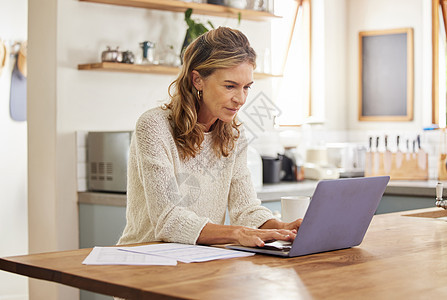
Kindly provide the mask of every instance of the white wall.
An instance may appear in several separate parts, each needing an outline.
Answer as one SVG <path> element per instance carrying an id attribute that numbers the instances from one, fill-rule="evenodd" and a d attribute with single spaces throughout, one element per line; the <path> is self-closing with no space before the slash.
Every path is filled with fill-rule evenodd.
<path id="1" fill-rule="evenodd" d="M 379 134 L 385 132 L 392 135 L 396 132 L 403 134 L 413 134 L 431 123 L 431 1 L 425 0 L 395 0 L 391 1 L 383 0 L 374 1 L 370 0 L 312 0 L 312 111 L 317 120 L 323 120 L 324 124 L 319 128 L 322 135 L 319 139 L 326 141 L 350 141 L 366 143 L 368 134 Z M 398 28 L 409 27 L 414 28 L 414 120 L 407 122 L 358 122 L 358 89 L 359 85 L 358 62 L 358 35 L 359 31 Z"/>
<path id="2" fill-rule="evenodd" d="M 346 50 L 347 38 L 346 34 L 347 24 L 347 5 L 345 0 L 312 0 L 312 84 L 312 113 L 316 118 L 325 122 L 324 127 L 333 130 L 344 130 L 348 129 L 346 107 L 348 103 L 346 93 L 347 55 Z"/>
<path id="3" fill-rule="evenodd" d="M 352 130 L 368 130 L 372 129 L 385 130 L 391 129 L 400 130 L 420 130 L 431 123 L 431 6 L 431 1 L 425 0 L 395 0 L 391 1 L 383 0 L 372 1 L 368 0 L 348 0 L 347 46 L 346 53 L 348 58 L 347 95 L 349 102 L 347 115 L 348 121 L 348 128 Z M 414 28 L 414 120 L 409 122 L 358 122 L 358 35 L 359 31 L 390 29 L 409 27 Z"/>
<path id="4" fill-rule="evenodd" d="M 0 202 L 0 257 L 26 254 L 28 250 L 27 207 L 27 180 L 26 176 L 27 168 L 27 123 L 14 121 L 10 118 L 9 109 L 9 101 L 11 78 L 11 74 L 15 60 L 8 55 L 5 67 L 0 74 L 0 188 L 2 195 Z M 11 41 L 23 41 L 27 39 L 27 0 L 18 0 L 14 1 L 0 0 L 0 39 L 10 44 Z M 0 299 L 27 299 L 28 283 L 26 277 L 0 271 Z"/>

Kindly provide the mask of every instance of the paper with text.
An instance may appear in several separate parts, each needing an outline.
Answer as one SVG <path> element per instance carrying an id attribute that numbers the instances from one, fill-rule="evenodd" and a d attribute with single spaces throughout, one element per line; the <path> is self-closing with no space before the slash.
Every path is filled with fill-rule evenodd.
<path id="1" fill-rule="evenodd" d="M 94 247 L 90 253 L 83 262 L 83 264 L 88 265 L 164 265 L 173 266 L 177 265 L 177 261 L 174 259 L 165 257 L 148 255 L 134 252 L 123 251 L 116 247 Z"/>
<path id="2" fill-rule="evenodd" d="M 197 262 L 203 262 L 212 260 L 233 258 L 240 257 L 246 257 L 254 255 L 254 253 L 245 252 L 214 247 L 195 245 L 191 245 L 175 243 L 164 243 L 160 244 L 156 244 L 131 247 L 120 247 L 120 249 L 126 252 L 140 253 L 148 255 L 152 255 L 160 257 L 174 259 L 178 261 L 186 263 Z"/>

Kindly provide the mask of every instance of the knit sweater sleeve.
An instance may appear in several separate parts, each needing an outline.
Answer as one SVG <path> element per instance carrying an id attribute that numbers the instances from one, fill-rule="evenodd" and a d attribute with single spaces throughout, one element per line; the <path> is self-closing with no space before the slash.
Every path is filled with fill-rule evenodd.
<path id="1" fill-rule="evenodd" d="M 238 140 L 237 148 L 235 152 L 236 157 L 231 182 L 229 194 L 229 205 L 230 221 L 232 225 L 240 225 L 254 228 L 258 228 L 267 221 L 274 218 L 271 211 L 267 208 L 261 205 L 261 201 L 257 198 L 255 190 L 251 180 L 250 172 L 247 165 L 247 149 L 248 143 L 243 132 Z"/>
<path id="2" fill-rule="evenodd" d="M 160 124 L 159 120 L 148 118 L 141 118 L 137 123 L 134 139 L 135 153 L 139 179 L 143 187 L 146 206 L 150 221 L 153 226 L 156 240 L 189 244 L 195 244 L 204 226 L 209 222 L 208 218 L 198 215 L 182 205 L 180 193 L 173 162 L 172 146 L 170 142 L 172 138 L 169 129 Z"/>

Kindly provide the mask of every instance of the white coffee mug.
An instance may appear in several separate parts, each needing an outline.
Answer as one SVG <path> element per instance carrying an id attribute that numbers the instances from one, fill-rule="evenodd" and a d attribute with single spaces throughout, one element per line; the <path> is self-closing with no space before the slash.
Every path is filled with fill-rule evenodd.
<path id="1" fill-rule="evenodd" d="M 304 216 L 310 203 L 310 196 L 285 196 L 281 198 L 281 218 L 283 222 L 292 222 L 300 218 L 304 218 Z"/>

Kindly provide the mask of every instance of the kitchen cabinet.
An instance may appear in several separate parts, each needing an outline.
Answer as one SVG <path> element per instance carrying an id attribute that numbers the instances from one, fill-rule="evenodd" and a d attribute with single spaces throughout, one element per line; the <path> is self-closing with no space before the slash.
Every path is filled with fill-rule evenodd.
<path id="1" fill-rule="evenodd" d="M 103 205 L 79 203 L 79 229 L 80 233 L 79 242 L 80 248 L 87 248 L 97 246 L 108 246 L 116 244 L 122 233 L 126 224 L 126 207 L 119 206 Z"/>
<path id="2" fill-rule="evenodd" d="M 383 195 L 382 199 L 376 212 L 376 214 L 381 214 L 401 211 L 418 209 L 422 208 L 426 208 L 435 207 L 435 197 L 418 197 L 410 196 L 388 195 Z"/>
<path id="3" fill-rule="evenodd" d="M 262 202 L 262 205 L 266 207 L 271 211 L 272 211 L 274 215 L 280 214 L 281 212 L 281 201 L 279 200 L 275 201 L 266 201 Z"/>
<path id="4" fill-rule="evenodd" d="M 96 246 L 110 246 L 116 244 L 124 229 L 126 222 L 126 207 L 113 205 L 103 205 L 84 203 L 79 203 L 79 248 L 90 248 Z M 94 293 L 88 291 L 80 290 L 80 300 L 113 300 L 112 297 Z M 108 198 L 113 200 L 115 195 Z"/>
<path id="5" fill-rule="evenodd" d="M 263 21 L 273 18 L 280 18 L 269 12 L 244 9 L 239 9 L 225 6 L 202 3 L 189 2 L 185 2 L 177 0 L 80 0 L 78 1 L 86 2 L 134 7 L 166 11 L 179 12 L 185 12 L 189 7 L 193 9 L 194 14 L 208 15 L 213 16 L 237 18 L 241 17 L 242 20 Z M 159 65 L 141 65 L 118 63 L 99 62 L 99 63 L 78 64 L 78 70 L 121 72 L 140 73 L 154 74 L 175 75 L 179 74 L 180 68 L 176 67 Z M 276 75 L 264 73 L 255 73 L 253 78 L 260 79 L 274 77 L 281 77 L 281 75 Z"/>
<path id="6" fill-rule="evenodd" d="M 402 196 L 398 196 L 384 195 L 382 198 L 377 210 L 375 214 L 380 214 L 396 212 L 410 210 L 426 208 L 435 207 L 435 202 L 434 198 L 428 197 L 420 197 Z M 281 200 L 275 201 L 266 201 L 261 204 L 270 209 L 274 213 L 281 212 Z"/>

